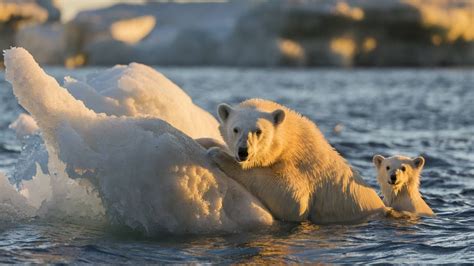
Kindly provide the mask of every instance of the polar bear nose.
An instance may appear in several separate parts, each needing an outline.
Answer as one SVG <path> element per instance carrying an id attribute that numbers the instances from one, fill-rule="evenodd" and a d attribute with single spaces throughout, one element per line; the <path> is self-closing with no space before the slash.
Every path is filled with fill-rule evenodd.
<path id="1" fill-rule="evenodd" d="M 239 147 L 238 152 L 238 156 L 241 161 L 245 161 L 246 160 L 248 156 L 248 152 L 247 147 Z"/>
<path id="2" fill-rule="evenodd" d="M 390 178 L 393 183 L 396 182 L 397 178 L 396 173 L 392 173 L 394 174 L 391 174 Z"/>

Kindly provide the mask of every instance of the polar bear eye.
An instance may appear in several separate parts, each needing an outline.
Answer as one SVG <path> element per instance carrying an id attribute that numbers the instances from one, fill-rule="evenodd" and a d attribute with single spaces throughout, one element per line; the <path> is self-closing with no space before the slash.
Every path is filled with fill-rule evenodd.
<path id="1" fill-rule="evenodd" d="M 401 169 L 401 171 L 405 172 L 406 171 L 406 167 L 404 166 L 402 166 Z"/>
<path id="2" fill-rule="evenodd" d="M 262 135 L 262 130 L 261 129 L 257 129 L 255 133 L 256 133 L 257 137 L 260 137 L 261 133 Z"/>
<path id="3" fill-rule="evenodd" d="M 236 126 L 233 130 L 233 132 L 237 134 L 239 131 L 239 130 Z"/>
<path id="4" fill-rule="evenodd" d="M 390 166 L 387 166 L 386 169 L 387 171 L 390 170 Z"/>

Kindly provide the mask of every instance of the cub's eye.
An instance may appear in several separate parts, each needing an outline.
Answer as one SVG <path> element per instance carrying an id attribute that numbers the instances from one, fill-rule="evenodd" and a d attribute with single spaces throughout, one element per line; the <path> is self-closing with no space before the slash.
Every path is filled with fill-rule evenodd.
<path id="1" fill-rule="evenodd" d="M 257 129 L 255 133 L 256 133 L 257 137 L 260 137 L 261 133 L 262 135 L 262 130 L 261 129 Z"/>
<path id="2" fill-rule="evenodd" d="M 238 128 L 234 128 L 233 131 L 234 133 L 238 133 L 239 131 L 239 129 Z"/>
<path id="3" fill-rule="evenodd" d="M 386 170 L 390 170 L 390 166 L 388 166 L 387 165 Z"/>
<path id="4" fill-rule="evenodd" d="M 406 167 L 404 166 L 402 166 L 401 169 L 401 171 L 404 171 L 402 172 L 406 171 Z"/>

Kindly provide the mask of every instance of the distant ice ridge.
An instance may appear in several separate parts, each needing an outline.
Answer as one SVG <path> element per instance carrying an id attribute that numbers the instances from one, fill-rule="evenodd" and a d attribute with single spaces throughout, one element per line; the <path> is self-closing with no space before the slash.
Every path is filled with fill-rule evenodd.
<path id="1" fill-rule="evenodd" d="M 53 189 L 51 195 L 60 197 L 62 192 L 69 195 L 66 205 L 76 202 L 77 206 L 69 205 L 72 212 L 90 208 L 99 218 L 102 205 L 109 223 L 123 225 L 151 234 L 159 232 L 186 233 L 237 231 L 273 224 L 273 218 L 260 202 L 242 187 L 224 174 L 209 160 L 204 149 L 190 137 L 213 137 L 214 123 L 203 110 L 194 105 L 186 94 L 173 84 L 159 76 L 150 68 L 136 64 L 125 67 L 116 67 L 81 82 L 66 78 L 66 83 L 73 94 L 85 101 L 79 101 L 42 70 L 27 51 L 21 48 L 13 48 L 5 52 L 6 78 L 12 85 L 19 102 L 33 117 L 41 130 L 49 155 L 48 167 L 50 174 L 22 184 L 22 191 L 27 200 L 47 198 L 49 191 L 40 194 L 33 182 L 48 181 Z M 139 84 L 154 84 L 162 90 L 150 92 Z M 163 100 L 159 105 L 153 96 L 161 94 Z M 139 117 L 114 116 L 116 111 L 124 115 L 132 114 Z M 99 101 L 95 108 L 88 106 L 91 100 Z M 179 115 L 187 112 L 194 113 L 192 118 Z M 146 114 L 154 111 L 156 119 Z M 58 201 L 43 199 L 53 205 Z M 47 211 L 56 206 L 48 206 Z"/>

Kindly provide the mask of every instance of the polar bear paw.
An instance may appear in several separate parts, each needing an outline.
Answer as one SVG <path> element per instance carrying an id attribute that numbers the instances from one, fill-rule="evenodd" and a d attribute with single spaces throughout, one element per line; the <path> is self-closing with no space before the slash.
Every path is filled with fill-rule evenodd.
<path id="1" fill-rule="evenodd" d="M 242 170 L 242 169 L 238 162 L 231 156 L 222 149 L 218 147 L 211 147 L 207 152 L 207 154 L 211 159 L 222 171 L 228 175 L 233 176 L 240 174 L 241 174 Z"/>

